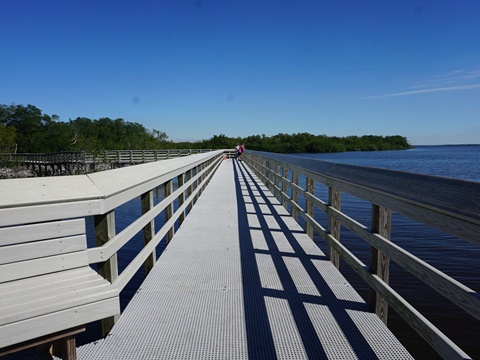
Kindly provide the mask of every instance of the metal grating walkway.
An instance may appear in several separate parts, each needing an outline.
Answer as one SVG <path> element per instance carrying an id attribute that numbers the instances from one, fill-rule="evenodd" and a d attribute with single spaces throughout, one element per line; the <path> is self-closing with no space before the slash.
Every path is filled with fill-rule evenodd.
<path id="1" fill-rule="evenodd" d="M 244 164 L 231 160 L 225 160 L 135 296 L 107 338 L 78 348 L 78 359 L 339 359 L 407 359 L 412 358 L 376 315 L 370 312 L 366 304 L 265 187 L 256 178 Z"/>

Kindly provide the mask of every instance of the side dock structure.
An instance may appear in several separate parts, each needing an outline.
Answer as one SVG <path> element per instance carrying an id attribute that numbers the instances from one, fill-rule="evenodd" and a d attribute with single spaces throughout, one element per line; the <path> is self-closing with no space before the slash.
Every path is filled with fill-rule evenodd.
<path id="1" fill-rule="evenodd" d="M 240 359 L 297 358 L 362 358 L 403 359 L 412 357 L 387 328 L 388 308 L 392 308 L 444 359 L 467 359 L 471 358 L 389 285 L 390 260 L 407 270 L 474 319 L 480 319 L 480 297 L 477 292 L 401 248 L 390 237 L 392 211 L 459 237 L 476 246 L 480 245 L 480 183 L 318 161 L 290 156 L 248 151 L 241 162 L 232 159 L 226 149 L 84 175 L 45 178 L 0 180 L 0 356 L 33 347 L 40 351 L 51 348 L 56 356 L 66 359 L 89 359 L 236 358 Z M 347 215 L 348 210 L 340 207 L 343 192 L 369 202 L 372 207 L 372 223 L 366 226 Z M 346 228 L 371 247 L 369 264 L 362 262 L 341 242 L 340 227 Z M 338 271 L 340 259 L 358 273 L 371 290 L 366 303 Z M 75 339 L 88 323 L 101 319 L 105 338 L 76 348 Z M 119 305 L 121 293 L 142 267 L 148 275 L 122 314 Z M 124 228 L 119 228 L 114 217 L 121 207 L 132 201 L 140 207 Z M 118 265 L 123 249 L 138 249 L 125 268 Z M 316 193 L 319 187 L 327 188 L 328 200 L 323 202 Z M 86 226 L 93 217 L 93 239 Z M 320 251 L 320 242 L 326 245 L 327 252 Z"/>
<path id="2" fill-rule="evenodd" d="M 0 165 L 6 166 L 21 167 L 31 170 L 37 176 L 52 176 L 82 174 L 127 166 L 192 155 L 212 151 L 211 149 L 175 149 L 173 150 L 109 150 L 101 151 L 95 154 L 83 152 L 65 152 L 41 154 L 33 153 L 11 154 L 0 154 Z"/>

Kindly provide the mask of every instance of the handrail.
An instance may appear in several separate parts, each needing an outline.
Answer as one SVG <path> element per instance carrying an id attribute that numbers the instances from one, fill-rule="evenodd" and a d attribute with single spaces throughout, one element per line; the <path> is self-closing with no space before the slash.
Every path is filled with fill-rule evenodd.
<path id="1" fill-rule="evenodd" d="M 98 263 L 98 272 L 121 291 L 144 263 L 146 271 L 150 270 L 156 259 L 155 248 L 165 236 L 167 243 L 173 235 L 175 222 L 183 220 L 225 157 L 230 155 L 230 150 L 217 150 L 171 159 L 83 175 L 1 180 L 0 195 L 0 227 L 11 227 L 19 224 L 48 222 L 60 219 L 94 217 L 96 247 L 87 250 L 89 264 Z M 142 200 L 142 215 L 119 234 L 115 234 L 115 210 L 123 204 L 138 197 Z M 119 275 L 117 261 L 117 252 L 143 229 L 144 247 L 124 270 Z M 163 186 L 166 197 L 158 204 L 153 207 L 153 191 Z M 165 215 L 165 225 L 155 233 L 154 221 L 163 211 Z M 104 320 L 103 331 L 107 333 L 117 318 Z M 173 180 L 179 184 L 173 191 Z M 178 205 L 175 211 L 173 203 L 178 201 Z"/>
<path id="2" fill-rule="evenodd" d="M 76 152 L 36 153 L 0 154 L 0 165 L 7 166 L 25 166 L 30 169 L 38 176 L 53 175 L 72 175 L 80 173 L 87 173 L 130 165 L 140 164 L 204 153 L 214 151 L 211 149 L 164 149 L 160 150 L 106 150 L 95 153 L 88 153 L 81 151 Z"/>
<path id="3" fill-rule="evenodd" d="M 8 153 L 0 154 L 0 162 L 35 163 L 43 164 L 48 163 L 81 162 L 87 164 L 98 162 L 137 163 L 149 162 L 208 152 L 215 150 L 211 149 L 163 149 L 161 150 L 106 150 L 95 153 L 89 153 L 82 151 L 56 152 L 54 153 L 22 153 L 12 154 Z"/>
<path id="4" fill-rule="evenodd" d="M 243 154 L 245 162 L 275 195 L 294 217 L 300 216 L 305 220 L 307 232 L 313 240 L 314 231 L 327 242 L 327 256 L 339 268 L 339 257 L 343 258 L 346 262 L 370 287 L 369 302 L 379 317 L 386 323 L 389 305 L 444 358 L 453 359 L 470 358 L 462 350 L 403 298 L 388 284 L 390 259 L 401 266 L 476 319 L 480 319 L 480 295 L 473 290 L 405 250 L 390 240 L 391 218 L 392 211 L 402 214 L 416 221 L 439 229 L 447 233 L 461 238 L 475 245 L 480 245 L 480 183 L 404 172 L 328 162 L 294 156 L 252 151 Z M 372 204 L 372 220 L 371 229 L 350 217 L 340 210 L 342 191 Z M 371 246 L 371 257 L 369 267 L 356 257 L 340 240 L 340 226 L 344 226 Z M 327 186 L 329 197 L 327 204 L 315 196 L 315 184 Z M 315 218 L 315 208 L 327 214 L 328 222 L 326 228 Z M 305 188 L 299 185 L 299 176 L 305 177 Z M 305 203 L 305 209 L 299 205 L 299 195 Z"/>

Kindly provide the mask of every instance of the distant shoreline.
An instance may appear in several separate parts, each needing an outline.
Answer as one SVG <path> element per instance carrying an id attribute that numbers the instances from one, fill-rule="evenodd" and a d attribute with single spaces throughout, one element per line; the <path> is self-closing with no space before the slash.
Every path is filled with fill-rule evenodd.
<path id="1" fill-rule="evenodd" d="M 438 146 L 480 146 L 480 144 L 437 144 L 435 145 L 412 145 L 412 147 L 422 147 L 431 146 L 429 147 Z"/>

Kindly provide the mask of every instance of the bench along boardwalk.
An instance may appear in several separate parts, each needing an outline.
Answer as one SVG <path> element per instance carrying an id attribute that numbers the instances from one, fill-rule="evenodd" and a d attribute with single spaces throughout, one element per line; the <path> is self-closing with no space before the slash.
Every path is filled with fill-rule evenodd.
<path id="1" fill-rule="evenodd" d="M 474 318 L 480 319 L 480 298 L 478 293 L 407 252 L 390 240 L 391 210 L 479 245 L 480 217 L 478 209 L 480 184 L 428 176 L 324 162 L 266 153 L 246 152 L 243 163 L 231 160 L 229 151 L 219 150 L 85 175 L 0 181 L 0 356 L 31 347 L 41 351 L 53 344 L 55 354 L 66 359 L 84 359 L 233 358 L 410 358 L 408 353 L 386 326 L 389 305 L 444 359 L 470 359 L 468 355 L 388 285 L 390 258 Z M 340 211 L 342 191 L 372 203 L 372 223 L 370 229 Z M 371 246 L 371 260 L 367 266 L 341 243 L 340 226 L 344 226 Z M 371 288 L 367 305 L 338 270 L 340 257 L 353 268 Z M 119 316 L 119 294 L 143 266 L 148 276 L 123 313 Z M 84 330 L 87 323 L 101 319 L 105 338 L 75 349 L 75 334 Z M 115 210 L 134 199 L 140 199 L 141 215 L 132 215 L 131 223 L 117 233 Z M 137 243 L 138 253 L 121 272 L 118 267 L 117 254 L 138 235 L 143 233 L 143 247 Z M 86 247 L 85 219 L 94 218 L 95 246 Z M 315 186 L 327 186 L 329 197 L 327 204 L 315 195 Z M 314 233 L 320 235 L 328 245 L 326 254 L 312 240 Z M 316 214 L 319 210 L 327 215 L 327 224 L 322 226 Z M 168 244 L 159 259 L 155 251 L 160 243 Z M 299 216 L 306 222 L 306 232 L 295 222 Z M 164 223 L 158 231 L 154 221 L 164 217 Z M 163 190 L 164 197 L 158 201 L 153 194 Z"/>

